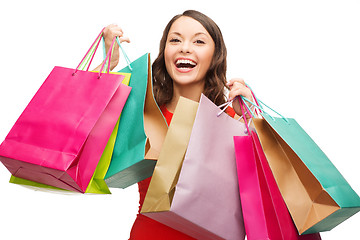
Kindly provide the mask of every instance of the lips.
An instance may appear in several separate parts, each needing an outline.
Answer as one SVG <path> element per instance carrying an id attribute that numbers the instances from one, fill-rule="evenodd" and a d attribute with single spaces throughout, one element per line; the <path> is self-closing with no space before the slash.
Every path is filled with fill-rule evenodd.
<path id="1" fill-rule="evenodd" d="M 180 70 L 181 71 L 189 71 L 195 67 L 196 67 L 197 63 L 191 59 L 180 58 L 176 60 L 175 63 L 176 68 Z"/>

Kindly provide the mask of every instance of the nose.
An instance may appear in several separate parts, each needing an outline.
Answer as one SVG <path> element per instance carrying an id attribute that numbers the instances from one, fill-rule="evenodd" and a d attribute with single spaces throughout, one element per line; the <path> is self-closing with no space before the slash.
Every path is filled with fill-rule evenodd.
<path id="1" fill-rule="evenodd" d="M 191 42 L 189 41 L 185 41 L 181 44 L 180 51 L 182 53 L 191 53 L 192 49 Z"/>

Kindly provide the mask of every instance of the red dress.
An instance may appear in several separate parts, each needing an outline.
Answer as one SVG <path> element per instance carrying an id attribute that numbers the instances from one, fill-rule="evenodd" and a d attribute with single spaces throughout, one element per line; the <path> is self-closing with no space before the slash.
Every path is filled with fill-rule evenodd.
<path id="1" fill-rule="evenodd" d="M 135 221 L 132 228 L 130 235 L 130 240 L 183 240 L 195 240 L 195 239 L 176 230 L 154 220 L 141 214 L 140 213 L 145 197 L 147 191 L 150 183 L 151 177 L 138 183 L 139 192 L 140 196 L 140 201 L 139 212 Z M 160 108 L 169 126 L 171 121 L 173 114 L 167 110 L 165 106 L 160 107 Z M 225 112 L 232 117 L 236 114 L 232 108 L 228 107 Z"/>

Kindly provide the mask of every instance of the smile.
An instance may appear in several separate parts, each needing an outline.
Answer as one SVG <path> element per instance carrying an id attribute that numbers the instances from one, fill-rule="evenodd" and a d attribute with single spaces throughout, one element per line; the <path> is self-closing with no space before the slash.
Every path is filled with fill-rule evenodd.
<path id="1" fill-rule="evenodd" d="M 190 59 L 177 59 L 175 63 L 176 67 L 179 69 L 189 69 L 189 70 L 195 67 L 196 67 L 197 63 Z"/>

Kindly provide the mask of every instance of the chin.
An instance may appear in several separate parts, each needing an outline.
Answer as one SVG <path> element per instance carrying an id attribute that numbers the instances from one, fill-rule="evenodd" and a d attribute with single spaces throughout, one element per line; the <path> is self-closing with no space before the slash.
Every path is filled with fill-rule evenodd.
<path id="1" fill-rule="evenodd" d="M 192 84 L 201 82 L 203 78 L 200 78 L 198 73 L 192 72 L 192 74 L 174 74 L 173 79 L 173 81 L 177 83 L 177 84 L 184 85 Z"/>
<path id="2" fill-rule="evenodd" d="M 181 78 L 177 78 L 173 79 L 174 82 L 179 85 L 189 85 L 198 83 L 202 82 L 202 81 L 193 77 L 179 77 Z"/>

